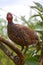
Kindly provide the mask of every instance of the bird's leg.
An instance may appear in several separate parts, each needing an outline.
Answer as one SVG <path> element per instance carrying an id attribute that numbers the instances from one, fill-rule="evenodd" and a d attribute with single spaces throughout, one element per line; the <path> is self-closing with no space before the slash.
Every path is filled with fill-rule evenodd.
<path id="1" fill-rule="evenodd" d="M 26 48 L 24 52 L 25 55 L 28 49 L 28 46 L 26 46 Z"/>
<path id="2" fill-rule="evenodd" d="M 40 50 L 40 43 L 39 42 L 36 44 L 36 51 L 32 55 L 36 56 L 39 50 Z M 35 54 L 35 55 L 34 54 Z"/>
<path id="3" fill-rule="evenodd" d="M 22 52 L 24 48 L 24 45 L 21 50 Z"/>
<path id="4" fill-rule="evenodd" d="M 36 46 L 37 50 L 36 53 L 37 55 L 37 52 L 40 50 L 41 46 L 40 48 L 40 44 L 39 42 Z"/>

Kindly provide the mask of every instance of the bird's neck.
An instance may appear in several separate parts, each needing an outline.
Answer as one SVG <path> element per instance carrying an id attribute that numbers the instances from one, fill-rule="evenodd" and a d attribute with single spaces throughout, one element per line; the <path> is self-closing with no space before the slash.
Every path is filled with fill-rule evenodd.
<path id="1" fill-rule="evenodd" d="M 8 23 L 12 23 L 12 19 L 8 19 Z"/>
<path id="2" fill-rule="evenodd" d="M 13 24 L 13 22 L 11 21 L 9 22 L 8 20 L 8 24 Z"/>

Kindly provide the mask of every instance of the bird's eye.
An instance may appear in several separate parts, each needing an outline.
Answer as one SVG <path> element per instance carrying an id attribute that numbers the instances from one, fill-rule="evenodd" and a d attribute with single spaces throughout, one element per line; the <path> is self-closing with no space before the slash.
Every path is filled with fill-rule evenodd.
<path id="1" fill-rule="evenodd" d="M 8 15 L 9 19 L 11 16 L 12 15 Z"/>

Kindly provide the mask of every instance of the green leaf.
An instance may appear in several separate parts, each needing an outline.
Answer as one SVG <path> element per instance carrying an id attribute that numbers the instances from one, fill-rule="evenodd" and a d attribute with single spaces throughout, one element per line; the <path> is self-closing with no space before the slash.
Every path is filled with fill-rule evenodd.
<path id="1" fill-rule="evenodd" d="M 42 5 L 40 3 L 36 2 L 34 2 L 37 6 L 38 7 L 42 8 Z"/>
<path id="2" fill-rule="evenodd" d="M 36 9 L 41 12 L 43 12 L 43 7 L 40 3 L 34 2 L 35 4 L 35 6 L 31 6 L 32 9 Z"/>
<path id="3" fill-rule="evenodd" d="M 43 20 L 43 17 L 41 13 L 39 11 L 38 13 L 39 15 L 42 20 Z"/>
<path id="4" fill-rule="evenodd" d="M 34 16 L 33 14 L 30 18 L 30 19 L 36 17 L 40 15 L 36 14 Z"/>

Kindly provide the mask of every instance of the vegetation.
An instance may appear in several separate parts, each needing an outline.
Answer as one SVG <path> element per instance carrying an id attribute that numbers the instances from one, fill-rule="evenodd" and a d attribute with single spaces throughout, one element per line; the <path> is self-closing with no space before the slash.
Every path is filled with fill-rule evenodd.
<path id="1" fill-rule="evenodd" d="M 43 7 L 40 3 L 34 2 L 35 6 L 33 6 L 29 7 L 33 9 L 32 13 L 33 12 L 35 11 L 36 12 L 32 14 L 28 20 L 26 20 L 24 16 L 21 16 L 21 21 L 23 21 L 23 23 L 22 24 L 27 26 L 33 29 L 38 33 L 39 39 L 39 40 L 43 41 Z M 31 46 L 25 56 L 25 65 L 38 65 L 39 61 L 40 54 L 40 50 L 37 55 L 38 56 L 32 56 L 33 51 L 34 53 L 34 48 Z M 0 65 L 14 65 L 14 63 L 5 55 L 1 49 L 0 50 Z M 7 34 L 6 31 L 7 33 L 6 26 L 6 20 L 0 18 L 0 34 L 5 37 L 8 38 Z M 16 17 L 15 21 L 18 21 Z"/>

